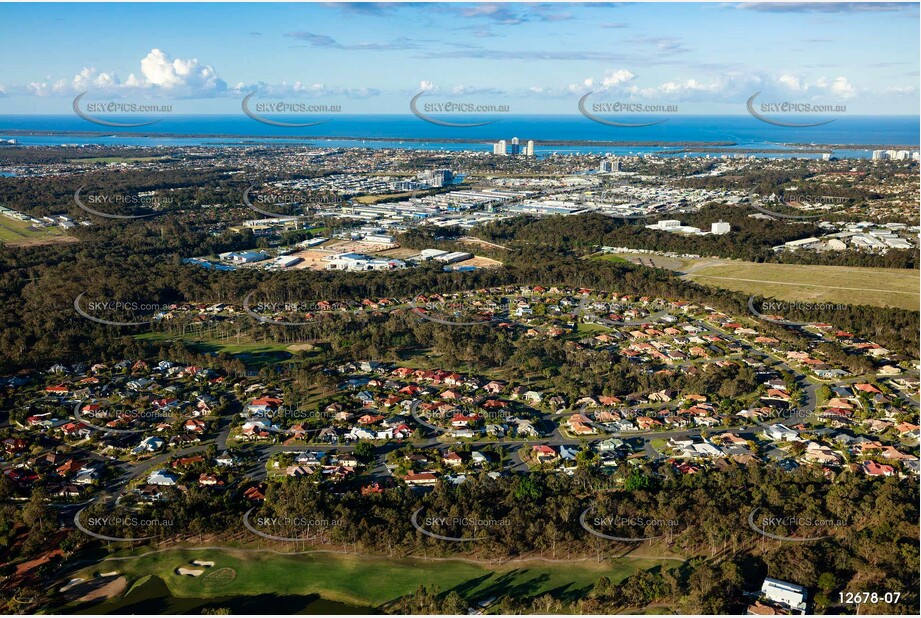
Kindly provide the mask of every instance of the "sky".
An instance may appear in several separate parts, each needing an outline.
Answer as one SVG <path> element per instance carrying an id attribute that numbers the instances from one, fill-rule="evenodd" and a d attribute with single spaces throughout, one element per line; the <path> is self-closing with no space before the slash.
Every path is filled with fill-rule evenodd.
<path id="1" fill-rule="evenodd" d="M 87 100 L 171 104 L 173 112 L 186 114 L 239 114 L 242 97 L 255 91 L 254 101 L 339 105 L 345 114 L 407 114 L 411 97 L 425 91 L 422 101 L 506 106 L 512 114 L 576 114 L 579 98 L 591 91 L 592 101 L 674 106 L 682 114 L 743 114 L 747 98 L 760 91 L 759 102 L 787 102 L 842 105 L 852 114 L 919 114 L 919 7 L 917 3 L 525 3 L 110 4 L 99 4 L 0 4 L 0 114 L 70 114 L 74 97 L 87 91 Z"/>

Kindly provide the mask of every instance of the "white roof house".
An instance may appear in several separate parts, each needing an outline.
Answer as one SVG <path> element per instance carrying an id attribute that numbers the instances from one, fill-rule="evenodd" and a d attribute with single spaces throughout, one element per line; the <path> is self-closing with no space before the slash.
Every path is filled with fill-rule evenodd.
<path id="1" fill-rule="evenodd" d="M 711 444 L 704 442 L 696 443 L 682 447 L 684 455 L 690 457 L 723 457 L 723 452 Z"/>
<path id="2" fill-rule="evenodd" d="M 792 441 L 798 438 L 798 433 L 794 430 L 789 428 L 782 424 L 774 424 L 765 430 L 765 434 L 771 439 L 779 441 Z"/>
<path id="3" fill-rule="evenodd" d="M 167 471 L 163 470 L 156 470 L 149 475 L 148 484 L 152 485 L 169 486 L 175 485 L 178 479 L 178 477 Z"/>
<path id="4" fill-rule="evenodd" d="M 145 452 L 153 452 L 158 450 L 163 447 L 164 443 L 165 443 L 163 439 L 155 436 L 149 436 L 140 442 L 132 451 L 132 453 L 137 454 Z"/>
<path id="5" fill-rule="evenodd" d="M 807 596 L 807 592 L 805 587 L 795 584 L 766 577 L 762 586 L 761 593 L 770 601 L 783 606 L 802 613 L 806 612 Z"/>

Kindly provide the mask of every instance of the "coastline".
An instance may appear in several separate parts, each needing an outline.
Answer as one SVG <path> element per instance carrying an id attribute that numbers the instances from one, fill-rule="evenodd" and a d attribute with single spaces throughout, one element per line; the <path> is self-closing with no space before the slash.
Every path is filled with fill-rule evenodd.
<path id="1" fill-rule="evenodd" d="M 14 137 L 70 137 L 101 138 L 115 136 L 129 138 L 200 139 L 220 139 L 286 141 L 347 141 L 425 143 L 490 145 L 496 140 L 436 137 L 325 136 L 242 135 L 237 134 L 129 132 L 120 133 L 89 131 L 68 131 L 15 129 L 5 130 L 0 127 L 0 133 Z M 540 146 L 633 147 L 651 147 L 701 150 L 737 147 L 740 142 L 719 140 L 709 141 L 627 140 L 557 140 L 534 140 Z M 806 152 L 824 152 L 829 149 L 846 150 L 902 149 L 919 149 L 919 144 L 885 144 L 809 143 L 791 142 L 773 144 Z M 764 148 L 745 148 L 733 149 L 739 152 L 765 152 Z M 159 146 L 167 149 L 174 146 Z M 139 147 L 127 145 L 123 147 Z"/>

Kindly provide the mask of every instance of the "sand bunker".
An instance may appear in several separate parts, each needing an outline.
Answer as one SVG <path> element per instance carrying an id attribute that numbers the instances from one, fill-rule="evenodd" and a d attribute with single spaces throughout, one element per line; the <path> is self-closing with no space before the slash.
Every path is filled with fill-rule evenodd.
<path id="1" fill-rule="evenodd" d="M 194 560 L 192 563 L 193 565 L 205 567 L 212 567 L 216 564 L 212 561 L 208 561 Z"/>
<path id="2" fill-rule="evenodd" d="M 63 593 L 77 585 L 86 581 L 84 578 L 77 578 L 69 580 L 69 582 L 59 589 L 59 592 Z"/>
<path id="3" fill-rule="evenodd" d="M 65 588 L 69 588 L 63 597 L 71 602 L 84 603 L 113 598 L 123 593 L 128 588 L 128 583 L 125 577 L 120 576 L 116 578 L 108 577 L 101 577 L 86 581 L 76 582 L 72 579 Z"/>
<path id="4" fill-rule="evenodd" d="M 197 577 L 201 575 L 205 572 L 203 569 L 189 569 L 182 567 L 175 570 L 178 575 L 186 576 Z"/>

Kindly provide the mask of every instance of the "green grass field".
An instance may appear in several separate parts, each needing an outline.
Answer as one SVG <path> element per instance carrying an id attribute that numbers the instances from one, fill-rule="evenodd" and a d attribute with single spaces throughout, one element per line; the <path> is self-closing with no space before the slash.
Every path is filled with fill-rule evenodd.
<path id="1" fill-rule="evenodd" d="M 651 255 L 621 254 L 602 256 L 595 255 L 592 259 L 612 259 L 623 258 L 630 262 L 676 271 L 686 278 L 702 284 L 785 301 L 820 302 L 904 308 L 917 311 L 921 305 L 919 301 L 919 275 L 918 270 L 764 263 L 757 263 L 715 258 L 680 259 Z"/>
<path id="2" fill-rule="evenodd" d="M 592 258 L 601 261 L 611 262 L 618 263 L 625 263 L 629 261 L 624 258 L 615 254 L 604 254 L 592 256 Z"/>
<path id="3" fill-rule="evenodd" d="M 144 341 L 153 341 L 164 342 L 182 338 L 186 344 L 193 352 L 214 354 L 227 353 L 237 357 L 248 366 L 257 367 L 286 360 L 291 357 L 292 348 L 297 350 L 297 344 L 256 342 L 246 342 L 238 343 L 230 340 L 226 341 L 215 339 L 200 339 L 189 336 L 184 338 L 161 332 L 149 332 L 136 335 L 136 339 Z"/>
<path id="4" fill-rule="evenodd" d="M 919 275 L 917 270 L 760 263 L 732 262 L 699 267 L 688 274 L 688 278 L 700 283 L 788 301 L 821 302 L 895 307 L 914 310 L 919 310 Z"/>
<path id="5" fill-rule="evenodd" d="M 245 552 L 178 549 L 128 560 L 104 561 L 73 576 L 93 577 L 94 572 L 116 570 L 132 582 L 151 574 L 163 579 L 174 596 L 196 598 L 259 594 L 300 595 L 318 594 L 323 598 L 357 605 L 378 606 L 413 592 L 420 585 L 437 585 L 443 593 L 454 589 L 469 601 L 506 594 L 521 598 L 550 592 L 560 599 L 574 600 L 586 594 L 602 574 L 617 583 L 637 570 L 650 568 L 666 563 L 673 566 L 677 561 L 621 558 L 612 563 L 590 561 L 554 563 L 536 561 L 488 567 L 456 560 L 429 561 L 320 553 L 297 556 L 276 555 L 266 552 L 249 553 Z M 180 567 L 192 567 L 191 560 L 215 561 L 202 577 L 179 576 L 174 571 Z M 208 578 L 206 573 L 226 568 L 235 569 L 236 578 Z"/>
<path id="6" fill-rule="evenodd" d="M 31 244 L 72 238 L 65 234 L 61 228 L 55 226 L 35 228 L 30 223 L 4 216 L 0 216 L 0 243 L 15 245 L 16 244 Z"/>
<path id="7" fill-rule="evenodd" d="M 578 339 L 587 336 L 592 336 L 598 333 L 610 332 L 611 328 L 605 326 L 600 324 L 580 322 L 577 327 L 577 331 L 572 338 Z"/>

